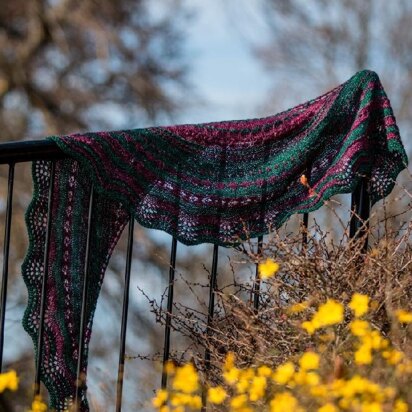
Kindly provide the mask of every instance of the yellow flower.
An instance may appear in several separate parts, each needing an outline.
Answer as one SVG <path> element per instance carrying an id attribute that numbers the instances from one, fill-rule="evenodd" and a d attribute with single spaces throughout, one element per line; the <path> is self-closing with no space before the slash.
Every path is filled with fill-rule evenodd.
<path id="1" fill-rule="evenodd" d="M 355 375 L 347 381 L 341 380 L 339 381 L 339 385 L 332 389 L 332 393 L 336 396 L 342 397 L 345 404 L 358 394 L 362 394 L 364 398 L 368 398 L 375 399 L 382 393 L 383 389 L 381 386 L 359 375 Z"/>
<path id="2" fill-rule="evenodd" d="M 308 372 L 307 374 L 306 372 L 305 383 L 306 385 L 310 386 L 314 386 L 319 385 L 320 381 L 320 378 L 318 374 L 314 372 Z"/>
<path id="3" fill-rule="evenodd" d="M 389 350 L 382 352 L 382 356 L 386 359 L 389 364 L 394 365 L 398 364 L 404 357 L 404 353 L 400 351 L 393 349 L 391 350 Z"/>
<path id="4" fill-rule="evenodd" d="M 185 393 L 178 392 L 171 395 L 171 402 L 172 406 L 176 407 L 183 406 L 188 406 L 192 408 L 200 408 L 202 404 L 202 402 L 200 396 L 196 395 L 192 395 Z"/>
<path id="5" fill-rule="evenodd" d="M 249 388 L 251 379 L 253 379 L 255 375 L 255 372 L 253 368 L 248 368 L 244 370 L 239 370 L 239 374 L 237 383 L 236 384 L 236 389 L 239 394 L 242 393 L 246 392 Z"/>
<path id="6" fill-rule="evenodd" d="M 313 387 L 314 386 L 318 385 L 320 381 L 320 378 L 318 374 L 314 372 L 308 372 L 304 370 L 300 370 L 294 374 L 292 384 L 296 383 L 298 385 L 305 385 Z"/>
<path id="7" fill-rule="evenodd" d="M 343 321 L 344 313 L 344 308 L 342 304 L 332 299 L 328 299 L 326 303 L 322 304 L 314 315 L 311 321 L 307 321 L 303 322 L 301 326 L 310 334 L 312 334 L 318 329 L 328 326 L 341 323 Z"/>
<path id="8" fill-rule="evenodd" d="M 317 328 L 320 327 L 328 326 L 340 323 L 343 321 L 344 309 L 342 304 L 332 299 L 328 299 L 326 303 L 320 306 L 312 321 Z"/>
<path id="9" fill-rule="evenodd" d="M 329 388 L 325 385 L 320 384 L 310 388 L 310 393 L 315 397 L 320 398 L 324 398 L 328 396 L 329 392 Z"/>
<path id="10" fill-rule="evenodd" d="M 389 386 L 384 388 L 382 393 L 383 397 L 383 398 L 392 399 L 394 398 L 397 392 L 397 390 L 393 387 L 392 387 Z"/>
<path id="11" fill-rule="evenodd" d="M 299 363 L 300 367 L 304 370 L 317 369 L 319 366 L 319 362 L 320 360 L 319 355 L 311 351 L 306 351 L 301 357 L 299 361 Z"/>
<path id="12" fill-rule="evenodd" d="M 400 309 L 395 312 L 395 314 L 397 318 L 400 323 L 412 323 L 412 312 L 410 312 Z"/>
<path id="13" fill-rule="evenodd" d="M 292 412 L 290 411 L 299 412 L 303 409 L 299 408 L 297 399 L 291 394 L 287 392 L 282 392 L 284 393 L 279 393 L 275 395 L 275 397 L 271 400 L 270 405 L 270 412 Z"/>
<path id="14" fill-rule="evenodd" d="M 371 364 L 373 359 L 372 360 L 372 356 L 371 347 L 368 345 L 362 344 L 355 353 L 355 363 L 359 365 L 362 365 Z"/>
<path id="15" fill-rule="evenodd" d="M 294 314 L 299 313 L 305 310 L 309 307 L 309 302 L 307 301 L 303 302 L 301 302 L 291 305 L 288 309 L 288 313 L 290 314 Z"/>
<path id="16" fill-rule="evenodd" d="M 383 408 L 381 404 L 377 402 L 365 402 L 361 404 L 361 408 L 360 411 L 363 412 L 383 412 Z"/>
<path id="17" fill-rule="evenodd" d="M 214 404 L 219 404 L 223 403 L 227 396 L 227 392 L 220 386 L 216 386 L 218 387 L 213 387 L 208 389 L 208 401 Z"/>
<path id="18" fill-rule="evenodd" d="M 259 264 L 259 275 L 261 279 L 266 279 L 271 277 L 275 275 L 279 269 L 280 267 L 278 263 L 273 260 L 268 258 L 264 263 Z"/>
<path id="19" fill-rule="evenodd" d="M 356 405 L 357 407 L 359 403 L 358 401 L 352 401 L 352 399 L 350 398 L 343 398 L 339 400 L 338 403 L 341 409 L 346 410 L 347 410 L 351 407 L 352 407 L 356 406 L 353 404 L 356 402 Z"/>
<path id="20" fill-rule="evenodd" d="M 393 412 L 408 412 L 409 410 L 407 403 L 401 399 L 397 399 L 394 406 Z"/>
<path id="21" fill-rule="evenodd" d="M 355 316 L 356 317 L 360 317 L 367 313 L 368 312 L 369 300 L 369 296 L 358 293 L 354 293 L 350 302 L 348 305 L 350 309 L 354 312 Z"/>
<path id="22" fill-rule="evenodd" d="M 199 382 L 197 373 L 193 365 L 190 363 L 176 369 L 176 371 L 172 386 L 176 390 L 182 391 L 184 393 L 189 394 L 195 392 L 199 387 Z"/>
<path id="23" fill-rule="evenodd" d="M 250 400 L 252 401 L 256 401 L 260 399 L 264 396 L 266 388 L 267 382 L 266 378 L 262 376 L 256 376 L 252 379 L 250 387 Z"/>
<path id="24" fill-rule="evenodd" d="M 378 330 L 373 330 L 371 333 L 362 338 L 362 339 L 370 345 L 373 349 L 378 350 L 384 348 L 387 342 L 386 341 L 380 334 Z"/>
<path id="25" fill-rule="evenodd" d="M 288 383 L 289 381 L 293 376 L 295 372 L 295 367 L 293 363 L 291 362 L 286 362 L 278 367 L 274 373 L 273 378 L 274 381 L 279 384 L 283 385 Z"/>
<path id="26" fill-rule="evenodd" d="M 194 409 L 200 409 L 202 405 L 202 400 L 200 396 L 198 395 L 192 395 L 192 398 L 190 403 L 189 406 Z"/>
<path id="27" fill-rule="evenodd" d="M 225 362 L 223 368 L 224 370 L 228 370 L 234 367 L 235 363 L 235 356 L 233 352 L 229 352 L 226 357 L 225 360 Z"/>
<path id="28" fill-rule="evenodd" d="M 223 372 L 223 377 L 228 384 L 232 385 L 238 381 L 240 373 L 240 370 L 234 367 L 230 369 Z"/>
<path id="29" fill-rule="evenodd" d="M 0 374 L 0 393 L 4 392 L 7 388 L 8 389 L 12 391 L 16 391 L 18 387 L 19 379 L 16 372 L 17 371 L 11 370 L 10 371 L 3 373 Z"/>
<path id="30" fill-rule="evenodd" d="M 304 329 L 311 335 L 316 331 L 316 327 L 314 325 L 311 321 L 303 321 L 301 325 L 303 329 Z"/>
<path id="31" fill-rule="evenodd" d="M 165 373 L 168 375 L 173 375 L 176 369 L 176 368 L 173 362 L 173 361 L 170 361 L 170 360 L 166 362 L 165 367 Z"/>
<path id="32" fill-rule="evenodd" d="M 156 408 L 160 408 L 166 401 L 168 397 L 168 393 L 166 390 L 162 389 L 161 389 L 157 391 L 156 395 L 152 400 L 152 405 Z"/>
<path id="33" fill-rule="evenodd" d="M 360 337 L 365 336 L 370 330 L 370 326 L 368 322 L 364 320 L 362 320 L 356 319 L 349 324 L 352 335 Z"/>
<path id="34" fill-rule="evenodd" d="M 272 369 L 265 365 L 261 365 L 263 366 L 258 367 L 257 372 L 258 376 L 260 376 L 269 377 L 272 373 Z"/>
<path id="35" fill-rule="evenodd" d="M 245 379 L 239 379 L 239 380 L 236 384 L 236 390 L 238 394 L 244 393 L 247 392 L 248 388 L 249 388 L 250 384 L 249 380 Z"/>
<path id="36" fill-rule="evenodd" d="M 319 408 L 317 412 L 338 412 L 338 410 L 332 403 L 328 403 Z"/>
<path id="37" fill-rule="evenodd" d="M 244 406 L 247 401 L 247 397 L 245 394 L 241 394 L 241 395 L 234 396 L 231 400 L 230 404 L 233 409 L 238 409 Z"/>
<path id="38" fill-rule="evenodd" d="M 41 397 L 40 396 L 36 396 L 32 403 L 30 412 L 47 412 L 47 405 L 43 402 Z"/>
<path id="39" fill-rule="evenodd" d="M 402 363 L 397 365 L 396 370 L 397 374 L 400 375 L 408 374 L 412 374 L 412 360 L 404 360 L 404 362 Z"/>

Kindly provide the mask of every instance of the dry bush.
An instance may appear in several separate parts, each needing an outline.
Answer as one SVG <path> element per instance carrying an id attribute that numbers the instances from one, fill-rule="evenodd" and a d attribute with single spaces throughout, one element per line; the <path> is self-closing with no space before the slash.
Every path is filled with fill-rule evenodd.
<path id="1" fill-rule="evenodd" d="M 172 354 L 177 364 L 192 360 L 205 381 L 213 384 L 221 381 L 221 367 L 227 353 L 235 352 L 239 367 L 256 366 L 264 364 L 274 367 L 313 347 L 312 339 L 300 326 L 301 322 L 308 319 L 320 304 L 332 298 L 346 305 L 355 292 L 369 295 L 372 303 L 369 317 L 370 323 L 410 357 L 412 350 L 406 343 L 408 334 L 393 320 L 395 308 L 411 309 L 412 288 L 411 275 L 412 249 L 410 241 L 412 233 L 412 224 L 399 223 L 395 225 L 390 221 L 394 216 L 382 216 L 387 207 L 382 205 L 371 217 L 372 226 L 368 229 L 369 248 L 366 254 L 362 251 L 365 238 L 349 239 L 347 224 L 341 239 L 331 239 L 329 232 L 316 223 L 311 227 L 307 245 L 302 245 L 302 229 L 296 233 L 275 233 L 266 240 L 261 254 L 256 254 L 256 242 L 250 242 L 238 248 L 229 261 L 232 276 L 223 279 L 219 277 L 214 318 L 208 330 L 204 299 L 197 295 L 197 305 L 188 306 L 177 302 L 174 306 L 172 328 L 190 341 L 185 350 Z M 261 283 L 258 312 L 253 307 L 254 275 L 250 268 L 269 257 L 281 265 L 275 277 Z M 342 326 L 336 329 L 336 335 L 327 351 L 337 353 L 346 351 L 347 330 Z M 166 313 L 156 301 L 151 300 L 152 308 L 160 322 L 164 322 Z M 289 308 L 293 305 L 303 302 L 309 305 L 305 311 L 291 314 Z M 199 285 L 186 280 L 186 287 L 196 295 Z M 211 353 L 211 364 L 204 361 L 205 350 Z M 239 275 L 244 268 L 249 270 L 248 279 Z M 345 314 L 347 324 L 351 320 L 350 311 Z M 333 210 L 333 203 L 329 202 L 328 206 Z M 201 288 L 208 287 L 205 281 Z M 405 191 L 402 196 L 409 197 Z"/>

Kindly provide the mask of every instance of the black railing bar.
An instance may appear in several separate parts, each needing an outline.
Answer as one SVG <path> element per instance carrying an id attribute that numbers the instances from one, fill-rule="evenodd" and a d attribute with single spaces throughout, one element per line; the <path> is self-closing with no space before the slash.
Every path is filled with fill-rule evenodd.
<path id="1" fill-rule="evenodd" d="M 217 285 L 217 276 L 218 254 L 218 245 L 214 245 L 213 251 L 212 266 L 210 278 L 209 290 L 209 294 L 208 317 L 208 321 L 207 332 L 210 333 L 210 326 L 214 316 L 215 296 L 216 289 Z"/>
<path id="2" fill-rule="evenodd" d="M 209 285 L 209 300 L 208 309 L 207 330 L 207 334 L 210 335 L 211 333 L 211 324 L 213 320 L 214 315 L 215 301 L 215 294 L 217 287 L 217 277 L 218 255 L 218 245 L 214 245 L 213 252 L 212 266 Z M 205 370 L 209 370 L 210 366 L 211 353 L 208 347 L 205 352 L 204 361 L 205 359 Z M 202 407 L 201 411 L 204 412 L 206 411 L 206 392 L 205 387 L 202 393 Z"/>
<path id="3" fill-rule="evenodd" d="M 1 313 L 0 314 L 0 372 L 2 371 L 3 361 L 4 332 L 6 308 L 7 292 L 9 257 L 10 235 L 11 230 L 12 210 L 14 175 L 14 170 L 15 166 L 13 163 L 9 165 L 8 184 L 7 201 L 6 212 L 3 255 L 3 265 L 1 289 L 0 306 Z"/>
<path id="4" fill-rule="evenodd" d="M 303 216 L 303 224 L 302 231 L 303 229 L 302 236 L 302 244 L 306 246 L 308 239 L 308 233 L 309 217 L 309 213 L 304 213 Z M 310 189 L 311 170 L 308 166 L 305 170 L 305 174 L 304 174 L 307 180 L 307 184 L 308 184 Z"/>
<path id="5" fill-rule="evenodd" d="M 55 178 L 55 162 L 50 162 L 50 177 L 48 198 L 47 215 L 46 230 L 43 271 L 42 285 L 41 290 L 41 299 L 40 306 L 39 323 L 37 347 L 37 356 L 34 391 L 34 397 L 40 394 L 40 385 L 41 369 L 43 349 L 44 320 L 45 316 L 46 302 L 47 298 L 46 294 L 47 288 L 46 289 L 49 267 L 49 252 L 51 229 L 52 224 L 51 219 L 53 204 L 53 190 Z"/>
<path id="6" fill-rule="evenodd" d="M 366 178 L 362 178 L 355 190 L 352 194 L 351 203 L 350 234 L 350 238 L 360 239 L 365 235 L 365 241 L 362 247 L 362 251 L 366 252 L 368 245 L 368 237 L 366 236 L 368 229 L 369 225 L 368 220 L 370 216 L 370 200 L 369 195 L 367 191 L 367 182 Z"/>
<path id="7" fill-rule="evenodd" d="M 369 197 L 366 191 L 366 182 L 363 178 L 356 187 L 352 194 L 351 201 L 351 213 L 352 211 L 350 222 L 350 238 L 354 238 L 358 231 L 363 225 L 363 220 L 365 216 L 369 218 L 369 210 L 365 209 L 366 204 L 368 203 L 364 201 Z"/>
<path id="8" fill-rule="evenodd" d="M 370 207 L 370 199 L 369 194 L 367 190 L 367 182 L 366 178 L 363 178 L 361 184 L 360 194 L 359 209 L 359 213 L 361 218 L 360 227 L 360 237 L 365 236 L 365 240 L 362 247 L 362 251 L 365 253 L 368 247 L 368 233 L 369 229 Z"/>
<path id="9" fill-rule="evenodd" d="M 352 193 L 351 196 L 351 205 L 350 226 L 349 237 L 353 239 L 357 231 L 359 219 L 359 216 L 356 216 L 358 209 L 360 197 L 360 188 L 361 184 L 359 184 Z"/>
<path id="10" fill-rule="evenodd" d="M 304 213 L 303 215 L 302 240 L 303 245 L 306 245 L 308 241 L 308 231 L 309 217 L 309 213 Z"/>
<path id="11" fill-rule="evenodd" d="M 125 365 L 125 350 L 126 338 L 128 315 L 130 280 L 131 266 L 132 262 L 133 248 L 134 222 L 133 216 L 131 216 L 129 222 L 128 235 L 127 252 L 126 257 L 125 280 L 123 301 L 122 314 L 120 339 L 119 360 L 117 381 L 116 404 L 116 412 L 120 412 L 122 407 L 122 396 Z"/>
<path id="12" fill-rule="evenodd" d="M 173 304 L 174 285 L 175 275 L 176 258 L 177 250 L 177 240 L 174 236 L 172 240 L 171 250 L 169 272 L 168 296 L 167 303 L 167 308 L 165 330 L 164 343 L 164 347 L 162 373 L 161 388 L 165 389 L 167 385 L 167 374 L 166 365 L 169 359 L 170 353 L 170 341 L 171 327 Z"/>
<path id="13" fill-rule="evenodd" d="M 84 347 L 85 329 L 87 321 L 87 299 L 89 283 L 89 274 L 91 257 L 90 254 L 90 249 L 92 225 L 92 221 L 94 202 L 94 188 L 92 184 L 90 195 L 88 215 L 87 237 L 85 254 L 84 275 L 82 295 L 82 299 L 80 323 L 80 327 L 78 351 L 78 356 L 76 380 L 76 390 L 74 404 L 75 410 L 76 412 L 81 410 L 80 404 L 81 402 L 81 393 L 85 386 L 86 378 L 82 372 L 82 367 L 84 356 Z"/>
<path id="14" fill-rule="evenodd" d="M 259 309 L 260 288 L 261 282 L 259 274 L 259 264 L 257 261 L 256 265 L 256 269 L 254 286 L 253 291 L 253 305 L 255 313 L 257 313 Z M 257 253 L 258 259 L 262 252 L 263 242 L 263 236 L 259 236 L 258 238 L 257 245 Z"/>
<path id="15" fill-rule="evenodd" d="M 48 140 L 34 140 L 32 141 L 24 141 L 4 143 L 0 144 L 0 164 L 16 163 L 20 162 L 38 160 L 56 160 L 68 157 L 57 145 L 54 141 Z"/>

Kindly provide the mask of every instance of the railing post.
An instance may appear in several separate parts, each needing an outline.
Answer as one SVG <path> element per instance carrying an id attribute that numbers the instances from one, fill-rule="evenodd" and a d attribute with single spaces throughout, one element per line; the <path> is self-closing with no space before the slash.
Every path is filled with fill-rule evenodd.
<path id="1" fill-rule="evenodd" d="M 366 252 L 368 245 L 368 240 L 367 233 L 369 228 L 370 204 L 370 200 L 369 195 L 367 191 L 367 179 L 363 177 L 357 186 L 352 194 L 351 201 L 351 210 L 350 227 L 350 231 L 349 235 L 351 239 L 359 239 L 365 236 L 365 240 L 362 246 L 362 252 Z"/>
<path id="2" fill-rule="evenodd" d="M 125 354 L 126 338 L 128 314 L 129 299 L 130 281 L 131 265 L 132 261 L 133 249 L 134 220 L 133 216 L 131 216 L 129 222 L 128 238 L 126 262 L 125 275 L 125 280 L 121 323 L 120 344 L 119 355 L 118 372 L 116 396 L 116 412 L 120 412 L 122 407 L 122 397 L 124 376 L 125 364 Z"/>
<path id="3" fill-rule="evenodd" d="M 3 361 L 4 332 L 5 319 L 7 295 L 8 272 L 9 260 L 10 233 L 11 229 L 12 211 L 13 190 L 14 176 L 14 163 L 9 165 L 8 186 L 5 227 L 4 238 L 3 261 L 3 267 L 1 287 L 0 308 L 1 311 L 0 316 L 0 372 L 2 371 Z"/>
<path id="4" fill-rule="evenodd" d="M 304 213 L 303 216 L 303 220 L 302 225 L 303 223 L 302 242 L 303 246 L 306 246 L 308 241 L 308 231 L 309 217 L 309 213 Z M 307 185 L 310 187 L 311 172 L 309 167 L 305 168 L 305 172 L 304 176 L 306 177 L 307 181 Z"/>
<path id="5" fill-rule="evenodd" d="M 256 263 L 255 282 L 254 281 L 253 294 L 253 305 L 254 311 L 257 315 L 259 309 L 260 287 L 261 282 L 259 272 L 259 263 Z M 257 245 L 257 253 L 258 257 L 262 252 L 263 242 L 263 236 L 259 236 L 258 238 Z"/>
<path id="6" fill-rule="evenodd" d="M 208 309 L 207 328 L 206 332 L 208 336 L 211 334 L 211 326 L 213 319 L 214 315 L 215 299 L 215 294 L 217 287 L 217 276 L 218 254 L 219 245 L 214 245 L 213 252 L 212 268 L 210 277 L 209 288 L 209 300 Z M 211 354 L 209 349 L 207 348 L 205 352 L 205 358 L 204 356 L 205 364 L 205 370 L 206 372 L 210 369 L 210 364 Z M 204 412 L 206 411 L 206 393 L 205 388 L 202 392 L 202 407 L 201 411 Z"/>
<path id="7" fill-rule="evenodd" d="M 163 361 L 162 372 L 161 388 L 165 389 L 167 385 L 167 376 L 166 365 L 169 359 L 170 351 L 170 341 L 171 327 L 173 304 L 174 283 L 175 275 L 176 255 L 177 251 L 177 239 L 173 237 L 171 248 L 169 272 L 168 296 L 167 301 L 167 308 L 165 329 Z"/>

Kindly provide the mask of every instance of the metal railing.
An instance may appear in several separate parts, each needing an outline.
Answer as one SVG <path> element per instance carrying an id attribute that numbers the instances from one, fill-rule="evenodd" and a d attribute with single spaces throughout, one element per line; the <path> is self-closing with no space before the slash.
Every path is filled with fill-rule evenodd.
<path id="1" fill-rule="evenodd" d="M 66 157 L 54 142 L 48 141 L 25 141 L 0 144 L 0 164 L 9 164 L 8 184 L 3 253 L 3 265 L 0 298 L 0 372 L 3 365 L 3 358 L 5 315 L 9 267 L 9 256 L 12 214 L 12 207 L 15 163 L 30 162 L 36 160 L 47 160 L 51 162 L 51 174 L 49 194 L 44 264 L 45 271 L 43 275 L 41 294 L 40 321 L 38 337 L 38 359 L 42 359 L 43 345 L 42 339 L 43 335 L 46 294 L 46 286 L 50 232 L 51 224 L 50 220 L 52 205 L 52 190 L 54 178 L 55 161 Z M 128 229 L 127 251 L 123 297 L 116 395 L 115 408 L 116 412 L 120 412 L 122 408 L 122 398 L 125 358 L 125 348 L 128 313 L 130 280 L 133 244 L 134 220 L 130 217 Z M 83 352 L 86 306 L 88 289 L 88 278 L 90 254 L 90 234 L 93 221 L 93 209 L 94 197 L 92 188 L 89 204 L 87 239 L 84 282 L 82 286 L 82 304 L 80 326 L 79 353 L 77 372 L 78 389 L 75 401 L 77 406 L 81 390 L 85 384 L 85 377 L 81 377 L 81 368 Z M 367 221 L 369 217 L 370 207 L 369 197 L 366 188 L 367 183 L 366 179 L 362 179 L 360 184 L 352 194 L 351 201 L 350 238 L 363 237 L 367 230 Z M 170 357 L 171 329 L 177 246 L 179 242 L 173 237 L 171 245 L 168 288 L 167 295 L 167 311 L 164 332 L 163 357 L 163 369 L 161 379 L 161 387 L 165 388 L 167 384 L 167 377 L 165 366 Z M 213 249 L 212 267 L 210 274 L 207 325 L 206 333 L 211 333 L 211 324 L 214 315 L 215 299 L 215 293 L 217 285 L 218 251 L 219 247 L 215 245 Z M 260 280 L 258 274 L 258 268 L 256 264 L 256 275 L 253 288 L 253 306 L 256 314 L 259 310 Z M 34 397 L 40 393 L 40 362 L 36 361 L 34 383 Z M 308 214 L 303 214 L 303 229 L 302 242 L 307 243 Z M 257 240 L 257 253 L 261 252 L 264 238 L 260 236 Z M 206 368 L 210 365 L 210 352 L 206 350 L 204 356 Z M 202 411 L 206 410 L 206 398 L 204 393 L 202 399 L 203 404 Z M 367 247 L 367 240 L 365 236 L 364 251 Z"/>

